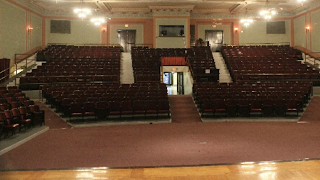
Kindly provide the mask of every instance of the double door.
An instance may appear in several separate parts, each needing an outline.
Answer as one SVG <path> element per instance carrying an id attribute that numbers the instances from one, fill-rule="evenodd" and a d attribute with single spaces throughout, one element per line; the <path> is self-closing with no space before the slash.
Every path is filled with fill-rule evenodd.
<path id="1" fill-rule="evenodd" d="M 118 40 L 119 44 L 123 47 L 124 52 L 131 52 L 131 47 L 135 45 L 136 39 L 136 30 L 118 30 Z"/>
<path id="2" fill-rule="evenodd" d="M 218 52 L 216 51 L 220 52 L 223 45 L 223 31 L 221 30 L 206 30 L 205 33 L 205 40 L 210 42 L 209 43 L 212 53 L 213 52 Z"/>

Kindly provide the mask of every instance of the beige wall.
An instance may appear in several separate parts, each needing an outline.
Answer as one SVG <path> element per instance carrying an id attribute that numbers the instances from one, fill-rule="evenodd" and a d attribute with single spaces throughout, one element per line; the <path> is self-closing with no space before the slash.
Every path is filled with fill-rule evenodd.
<path id="1" fill-rule="evenodd" d="M 295 46 L 300 46 L 305 47 L 305 16 L 300 16 L 302 17 L 299 17 L 295 19 L 294 20 L 294 38 Z"/>
<path id="2" fill-rule="evenodd" d="M 118 39 L 118 30 L 136 30 L 136 44 L 143 44 L 144 42 L 143 36 L 144 34 L 144 30 L 143 32 L 144 27 L 143 24 L 139 24 L 129 25 L 129 27 L 125 27 L 125 24 L 111 24 L 110 27 L 110 35 L 109 40 L 110 38 L 110 44 L 119 44 Z"/>
<path id="3" fill-rule="evenodd" d="M 188 19 L 186 18 L 182 18 L 176 17 L 178 18 L 157 18 L 156 21 L 156 34 L 153 36 L 156 36 L 156 48 L 184 48 L 188 47 L 190 35 L 186 32 L 189 32 L 189 28 Z M 184 25 L 184 27 L 185 37 L 159 37 L 159 26 L 161 25 Z"/>
<path id="4" fill-rule="evenodd" d="M 292 40 L 290 39 L 291 35 L 291 24 L 290 20 L 286 20 L 285 22 L 286 32 L 285 34 L 267 34 L 266 27 L 266 21 L 256 21 L 246 28 L 244 25 L 240 24 L 240 30 L 239 28 L 240 38 L 239 36 L 240 45 L 246 44 L 250 44 L 271 43 L 288 43 Z"/>
<path id="5" fill-rule="evenodd" d="M 191 79 L 191 75 L 190 72 L 185 72 L 183 73 L 184 77 L 184 93 L 185 95 L 189 95 L 192 94 L 192 90 L 193 82 L 192 84 L 190 77 Z"/>
<path id="6" fill-rule="evenodd" d="M 31 49 L 42 45 L 42 18 L 36 15 L 32 14 L 32 25 L 33 29 L 32 32 Z"/>
<path id="7" fill-rule="evenodd" d="M 312 51 L 316 52 L 320 52 L 320 10 L 316 11 L 311 14 L 312 19 L 311 24 L 311 31 L 312 47 Z"/>
<path id="8" fill-rule="evenodd" d="M 230 25 L 217 25 L 217 27 L 213 28 L 212 25 L 199 25 L 198 28 L 198 37 L 203 39 L 204 41 L 205 39 L 205 31 L 208 30 L 222 30 L 223 32 L 223 43 L 226 44 L 231 44 L 231 36 Z"/>
<path id="9" fill-rule="evenodd" d="M 0 30 L 0 58 L 7 58 L 11 59 L 11 65 L 13 64 L 14 60 L 14 54 L 19 53 L 23 53 L 27 50 L 26 47 L 26 11 L 11 4 L 3 1 L 0 1 L 0 25 L 1 23 Z"/>
<path id="10" fill-rule="evenodd" d="M 68 34 L 50 33 L 50 20 L 52 19 L 47 19 L 46 24 L 46 30 L 47 36 L 46 43 L 48 44 L 53 43 L 74 44 L 79 44 L 77 45 L 86 44 L 101 44 L 101 35 L 102 31 L 100 26 L 96 26 L 92 24 L 89 20 L 71 20 L 71 32 L 72 33 Z"/>

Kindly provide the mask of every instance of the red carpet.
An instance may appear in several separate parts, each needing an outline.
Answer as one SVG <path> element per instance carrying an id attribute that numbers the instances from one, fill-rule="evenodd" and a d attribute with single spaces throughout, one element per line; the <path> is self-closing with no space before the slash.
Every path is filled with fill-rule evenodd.
<path id="1" fill-rule="evenodd" d="M 170 106 L 171 110 L 171 114 L 172 122 L 175 123 L 183 123 L 202 122 L 201 119 L 201 118 L 197 109 L 195 105 L 191 96 L 189 95 L 176 95 L 172 96 L 169 96 Z"/>
<path id="2" fill-rule="evenodd" d="M 189 103 L 191 97 L 170 97 L 170 103 L 172 107 L 172 121 L 181 123 L 142 125 L 126 125 L 83 128 L 51 129 L 18 147 L 0 156 L 0 170 L 12 170 L 59 169 L 86 167 L 124 167 L 169 166 L 196 165 L 236 163 L 248 161 L 293 160 L 308 158 L 320 158 L 320 123 L 272 122 L 234 122 L 212 123 L 194 123 L 199 121 L 194 112 L 190 114 L 191 118 L 184 114 L 189 112 L 177 110 L 174 106 L 186 107 L 178 102 Z M 55 124 L 63 124 L 57 116 L 45 114 L 56 120 L 49 120 Z M 316 103 L 320 107 L 318 98 L 314 98 L 310 104 Z"/>
<path id="3" fill-rule="evenodd" d="M 54 112 L 41 102 L 40 101 L 36 101 L 35 104 L 39 105 L 39 106 L 41 110 L 45 110 L 45 125 L 49 127 L 51 129 L 59 129 L 66 128 L 70 128 L 72 127 L 68 124 L 62 119 Z"/>
<path id="4" fill-rule="evenodd" d="M 60 130 L 50 130 L 28 142 L 5 154 L 0 157 L 0 170 L 26 169 L 30 170 L 35 169 L 57 169 L 87 167 L 127 167 L 150 166 L 171 166 L 213 164 L 236 163 L 247 161 L 292 160 L 307 158 L 320 158 L 320 144 L 320 123 L 305 124 L 291 123 L 174 123 L 172 124 L 134 125 L 111 126 L 90 128 L 80 128 Z"/>
<path id="5" fill-rule="evenodd" d="M 320 122 L 320 96 L 314 96 L 310 102 L 307 108 L 304 112 L 299 121 L 317 122 Z"/>

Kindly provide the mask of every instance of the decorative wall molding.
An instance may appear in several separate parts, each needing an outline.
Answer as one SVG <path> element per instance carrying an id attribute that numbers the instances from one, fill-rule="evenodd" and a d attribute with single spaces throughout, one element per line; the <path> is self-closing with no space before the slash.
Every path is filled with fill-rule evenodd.
<path id="1" fill-rule="evenodd" d="M 142 13 L 140 12 L 145 13 L 150 13 L 150 9 L 148 8 L 113 8 L 112 7 L 111 12 L 117 12 L 124 13 L 122 12 L 135 13 L 140 13 L 138 12 Z"/>
<path id="2" fill-rule="evenodd" d="M 38 6 L 35 4 L 33 4 L 31 0 L 15 0 L 16 2 L 28 8 L 41 14 L 45 13 L 44 12 L 44 9 L 43 8 Z"/>
<path id="3" fill-rule="evenodd" d="M 154 11 L 152 12 L 153 16 L 160 16 L 164 15 L 175 16 L 190 16 L 190 12 L 180 11 Z"/>
<path id="4" fill-rule="evenodd" d="M 166 11 L 164 12 L 171 11 L 178 11 L 191 12 L 193 10 L 194 6 L 195 5 L 184 5 L 180 6 L 149 6 L 149 10 L 150 8 L 153 12 L 156 11 L 161 11 L 159 12 Z"/>

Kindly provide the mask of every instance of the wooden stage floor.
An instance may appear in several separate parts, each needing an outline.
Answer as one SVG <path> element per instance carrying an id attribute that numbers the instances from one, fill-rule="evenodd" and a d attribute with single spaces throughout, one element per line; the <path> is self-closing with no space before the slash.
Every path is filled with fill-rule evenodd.
<path id="1" fill-rule="evenodd" d="M 283 162 L 249 162 L 233 165 L 198 166 L 192 167 L 170 167 L 148 168 L 135 168 L 119 169 L 97 168 L 84 169 L 66 170 L 51 170 L 29 171 L 6 171 L 0 172 L 0 180 L 40 180 L 44 179 L 51 180 L 57 180 L 94 179 L 123 180 L 127 179 L 144 180 L 249 180 L 316 180 L 320 179 L 320 160 L 307 160 L 305 161 Z"/>

